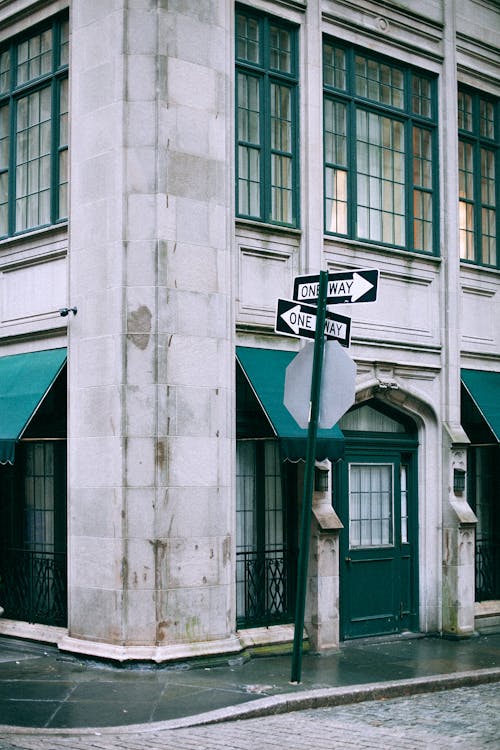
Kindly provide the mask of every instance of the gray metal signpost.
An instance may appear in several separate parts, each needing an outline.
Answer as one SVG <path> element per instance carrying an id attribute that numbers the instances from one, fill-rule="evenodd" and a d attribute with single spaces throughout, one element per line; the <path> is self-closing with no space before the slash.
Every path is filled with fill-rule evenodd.
<path id="1" fill-rule="evenodd" d="M 314 479 L 315 455 L 319 416 L 319 406 L 323 358 L 325 337 L 324 330 L 326 311 L 326 297 L 328 277 L 328 273 L 323 271 L 320 273 L 317 309 L 317 322 L 315 335 L 310 402 L 310 415 L 308 433 L 301 519 L 301 529 L 298 564 L 294 639 L 292 659 L 291 681 L 298 683 L 301 678 L 302 648 L 309 549 Z"/>
<path id="2" fill-rule="evenodd" d="M 325 346 L 325 338 L 335 340 L 345 347 L 350 345 L 350 319 L 327 312 L 327 304 L 336 304 L 350 302 L 371 302 L 376 300 L 379 274 L 378 270 L 371 270 L 330 273 L 322 270 L 318 276 L 296 277 L 294 287 L 294 300 L 278 300 L 275 330 L 281 334 L 310 338 L 314 338 L 306 455 L 297 577 L 296 605 L 291 677 L 292 683 L 299 683 L 301 679 L 302 649 L 310 536 L 316 445 L 320 414 L 321 384 Z M 338 407 L 342 411 L 341 405 L 349 402 L 351 389 L 350 378 L 352 377 L 352 393 L 354 399 L 355 364 L 338 360 L 339 375 L 343 381 Z M 297 394 L 289 391 L 285 396 L 285 406 L 292 404 L 291 412 L 300 424 L 305 422 L 301 410 L 295 408 Z M 294 374 L 295 382 L 300 368 Z M 314 307 L 304 302 L 313 303 Z"/>

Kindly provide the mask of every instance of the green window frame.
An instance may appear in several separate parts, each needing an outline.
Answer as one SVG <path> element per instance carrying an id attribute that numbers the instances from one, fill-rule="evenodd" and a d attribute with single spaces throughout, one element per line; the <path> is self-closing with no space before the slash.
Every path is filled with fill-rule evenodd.
<path id="1" fill-rule="evenodd" d="M 422 253 L 438 254 L 437 106 L 436 78 L 410 67 L 369 53 L 365 50 L 345 46 L 326 36 L 323 42 L 324 140 L 324 228 L 326 234 Z"/>
<path id="2" fill-rule="evenodd" d="M 0 239 L 64 221 L 68 216 L 68 92 L 69 24 L 67 16 L 59 16 L 0 46 Z"/>
<path id="3" fill-rule="evenodd" d="M 277 18 L 238 7 L 236 13 L 236 210 L 237 217 L 293 227 L 299 226 L 298 95 L 298 36 L 296 27 Z"/>
<path id="4" fill-rule="evenodd" d="M 499 138 L 499 108 L 498 101 L 475 91 L 464 88 L 458 88 L 458 117 L 459 139 L 458 149 L 459 177 L 459 234 L 460 256 L 462 260 L 486 266 L 499 267 L 498 239 L 500 235 L 500 213 L 497 209 L 500 197 L 499 162 L 500 157 Z"/>

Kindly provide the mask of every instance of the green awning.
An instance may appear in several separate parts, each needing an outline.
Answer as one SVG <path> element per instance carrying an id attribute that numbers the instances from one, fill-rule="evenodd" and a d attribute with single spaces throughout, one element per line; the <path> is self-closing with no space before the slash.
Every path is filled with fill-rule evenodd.
<path id="1" fill-rule="evenodd" d="M 22 435 L 65 363 L 67 354 L 66 348 L 61 348 L 0 357 L 0 464 L 14 463 L 15 445 Z"/>
<path id="2" fill-rule="evenodd" d="M 300 427 L 284 405 L 283 400 L 286 368 L 297 352 L 258 348 L 236 347 L 237 358 L 252 389 L 267 417 L 276 437 L 280 440 L 282 455 L 290 460 L 306 459 L 307 430 Z M 344 436 L 336 424 L 332 429 L 318 429 L 316 455 L 317 460 L 329 459 L 336 460 L 342 456 L 344 451 Z"/>
<path id="3" fill-rule="evenodd" d="M 462 369 L 461 374 L 462 381 L 467 391 L 487 423 L 497 441 L 500 442 L 500 372 L 496 372 Z"/>

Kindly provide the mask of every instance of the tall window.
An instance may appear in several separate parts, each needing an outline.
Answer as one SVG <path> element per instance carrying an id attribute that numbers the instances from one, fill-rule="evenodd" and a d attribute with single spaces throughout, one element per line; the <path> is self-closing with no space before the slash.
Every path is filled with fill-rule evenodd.
<path id="1" fill-rule="evenodd" d="M 237 517 L 236 566 L 237 621 L 240 625 L 261 624 L 287 619 L 289 612 L 289 576 L 292 572 L 289 568 L 290 563 L 286 546 L 286 511 L 282 483 L 282 469 L 278 444 L 276 440 L 237 441 Z"/>
<path id="2" fill-rule="evenodd" d="M 298 226 L 298 155 L 297 108 L 298 86 L 297 59 L 297 32 L 293 27 L 275 18 L 256 14 L 245 9 L 238 9 L 236 16 L 236 64 L 237 153 L 236 157 L 237 213 L 240 217 L 290 226 Z"/>
<path id="3" fill-rule="evenodd" d="M 323 44 L 325 191 L 325 232 L 414 251 L 432 253 L 437 251 L 437 182 L 436 173 L 437 153 L 435 81 L 432 77 L 403 66 L 327 40 Z"/>
<path id="4" fill-rule="evenodd" d="M 68 147 L 68 66 L 69 50 L 68 21 L 58 18 L 9 44 L 0 47 L 0 238 L 55 223 L 67 217 Z"/>
<path id="5" fill-rule="evenodd" d="M 499 182 L 496 177 L 499 166 L 498 105 L 495 101 L 467 90 L 459 90 L 458 97 L 459 153 L 459 213 L 460 255 L 462 259 L 485 265 L 498 266 L 498 230 L 499 217 L 496 207 L 499 200 Z"/>

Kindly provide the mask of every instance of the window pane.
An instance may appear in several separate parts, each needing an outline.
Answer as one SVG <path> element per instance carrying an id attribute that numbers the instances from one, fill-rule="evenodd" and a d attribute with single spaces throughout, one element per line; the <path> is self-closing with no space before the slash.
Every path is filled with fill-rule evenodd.
<path id="1" fill-rule="evenodd" d="M 276 26 L 271 25 L 270 30 L 270 67 L 275 70 L 286 73 L 291 73 L 292 69 L 291 40 L 291 34 L 287 31 Z"/>
<path id="2" fill-rule="evenodd" d="M 413 243 L 416 250 L 432 252 L 432 208 L 433 204 L 431 192 L 424 192 L 424 189 L 430 191 L 432 187 L 432 160 L 431 135 L 429 131 L 425 129 L 413 127 L 413 180 L 414 184 L 413 199 Z"/>
<path id="3" fill-rule="evenodd" d="M 473 149 L 471 144 L 460 141 L 459 144 L 459 194 L 460 198 L 471 199 L 473 198 Z"/>
<path id="4" fill-rule="evenodd" d="M 8 173 L 6 172 L 0 174 L 0 235 L 6 235 L 8 232 L 8 203 L 7 199 L 8 193 Z"/>
<path id="5" fill-rule="evenodd" d="M 16 231 L 50 222 L 51 138 L 51 114 L 50 110 L 51 92 L 48 87 L 23 98 L 19 103 L 16 140 L 17 149 L 16 158 Z"/>
<path id="6" fill-rule="evenodd" d="M 458 127 L 463 130 L 472 131 L 472 98 L 469 94 L 459 91 L 458 96 Z"/>
<path id="7" fill-rule="evenodd" d="M 481 212 L 482 226 L 482 246 L 481 263 L 496 265 L 496 211 L 493 209 L 483 208 Z"/>
<path id="8" fill-rule="evenodd" d="M 49 551 L 54 549 L 55 536 L 54 531 L 54 507 L 55 503 L 54 484 L 53 444 L 47 444 L 35 443 L 26 445 L 26 468 L 24 486 L 24 506 L 25 510 L 24 543 L 28 548 Z"/>
<path id="9" fill-rule="evenodd" d="M 68 146 L 68 80 L 64 79 L 60 85 L 59 108 L 60 117 L 59 122 L 59 146 Z"/>
<path id="10" fill-rule="evenodd" d="M 325 43 L 323 55 L 323 66 L 324 84 L 344 91 L 346 87 L 346 55 L 344 50 Z"/>
<path id="11" fill-rule="evenodd" d="M 467 203 L 464 201 L 459 201 L 459 230 L 460 252 L 460 257 L 464 259 L 473 260 L 474 258 L 474 208 L 472 204 Z"/>
<path id="12" fill-rule="evenodd" d="M 325 184 L 326 196 L 326 207 L 327 227 L 328 231 L 343 234 L 347 234 L 347 171 L 327 168 L 326 173 L 326 180 Z"/>
<path id="13" fill-rule="evenodd" d="M 343 103 L 335 102 L 327 99 L 325 102 L 324 112 L 325 122 L 325 161 L 330 164 L 335 164 L 343 166 L 347 166 L 347 108 Z"/>
<path id="14" fill-rule="evenodd" d="M 291 98 L 291 93 L 289 87 L 273 85 L 271 87 L 271 148 L 290 153 L 292 144 Z"/>
<path id="15" fill-rule="evenodd" d="M 8 170 L 9 160 L 9 106 L 7 105 L 0 108 L 0 173 Z M 0 195 L 0 200 L 4 197 Z"/>
<path id="16" fill-rule="evenodd" d="M 271 209 L 272 213 L 271 218 L 272 220 L 284 223 L 292 223 L 292 170 L 291 159 L 285 156 L 273 155 L 271 163 L 272 206 Z"/>
<path id="17" fill-rule="evenodd" d="M 489 265 L 498 265 L 497 215 L 496 210 L 497 197 L 496 172 L 496 164 L 498 156 L 498 144 L 491 143 L 495 138 L 495 121 L 497 116 L 498 102 L 487 100 L 476 93 L 458 90 L 459 112 L 459 127 L 468 131 L 467 140 L 463 137 L 459 138 L 459 214 L 460 254 L 461 258 Z"/>
<path id="18" fill-rule="evenodd" d="M 52 30 L 49 29 L 19 44 L 17 48 L 17 81 L 18 85 L 24 83 L 41 76 L 50 73 L 52 69 Z"/>
<path id="19" fill-rule="evenodd" d="M 496 251 L 496 220 L 495 197 L 496 190 L 495 171 L 495 155 L 491 150 L 482 148 L 480 152 L 481 170 L 481 202 L 483 205 L 481 211 L 481 263 L 496 265 L 497 254 Z"/>
<path id="20" fill-rule="evenodd" d="M 492 102 L 479 99 L 480 113 L 480 131 L 479 133 L 481 137 L 494 138 L 494 108 Z"/>
<path id="21" fill-rule="evenodd" d="M 374 114 L 358 110 L 357 115 L 357 161 L 358 183 L 357 203 L 358 237 L 393 244 L 404 245 L 404 233 L 405 194 L 404 175 L 404 159 L 403 142 L 403 126 L 401 122 Z"/>
<path id="22" fill-rule="evenodd" d="M 481 155 L 481 202 L 487 204 L 493 205 L 495 202 L 495 166 L 494 153 L 491 151 L 483 148 L 480 153 Z"/>
<path id="23" fill-rule="evenodd" d="M 355 90 L 357 95 L 400 109 L 404 108 L 404 77 L 402 71 L 390 65 L 356 55 L 355 62 Z"/>
<path id="24" fill-rule="evenodd" d="M 238 166 L 239 177 L 238 182 L 238 212 L 242 215 L 252 216 L 256 217 L 260 216 L 260 162 L 259 153 L 256 149 L 240 146 L 238 151 L 239 155 Z"/>
<path id="25" fill-rule="evenodd" d="M 237 503 L 236 512 L 237 524 L 236 535 L 237 550 L 253 548 L 256 531 L 256 522 L 254 509 L 256 488 L 255 465 L 255 443 L 250 441 L 238 441 L 236 453 L 236 472 L 237 486 L 236 499 Z"/>
<path id="26" fill-rule="evenodd" d="M 236 20 L 236 54 L 238 58 L 253 63 L 260 63 L 259 42 L 259 25 L 257 20 L 252 18 L 248 18 L 242 14 L 238 14 Z"/>
<path id="27" fill-rule="evenodd" d="M 412 75 L 412 113 L 425 117 L 432 117 L 431 100 L 431 83 L 428 79 Z"/>
<path id="28" fill-rule="evenodd" d="M 432 162 L 431 135 L 429 131 L 414 126 L 413 131 L 413 180 L 415 185 L 424 188 L 432 189 Z"/>
<path id="29" fill-rule="evenodd" d="M 69 65 L 69 25 L 68 21 L 64 21 L 61 25 L 60 30 L 60 66 Z"/>
<path id="30" fill-rule="evenodd" d="M 393 545 L 393 513 L 392 464 L 349 464 L 349 512 L 350 522 L 349 539 L 350 547 L 367 547 Z"/>
<path id="31" fill-rule="evenodd" d="M 291 91 L 289 87 L 271 84 L 271 148 L 274 153 L 271 154 L 271 220 L 283 223 L 291 223 L 293 218 L 292 209 L 292 184 L 293 180 L 291 152 L 292 146 L 292 110 Z"/>
<path id="32" fill-rule="evenodd" d="M 238 78 L 238 141 L 246 141 L 255 144 L 260 144 L 260 116 L 259 81 L 255 77 L 240 75 Z"/>
<path id="33" fill-rule="evenodd" d="M 0 93 L 8 92 L 11 86 L 10 77 L 10 52 L 7 51 L 0 53 Z"/>
<path id="34" fill-rule="evenodd" d="M 281 473 L 281 464 L 278 445 L 277 441 L 265 441 L 265 520 L 265 544 L 266 550 L 271 550 L 282 547 L 284 543 L 284 512 Z"/>

